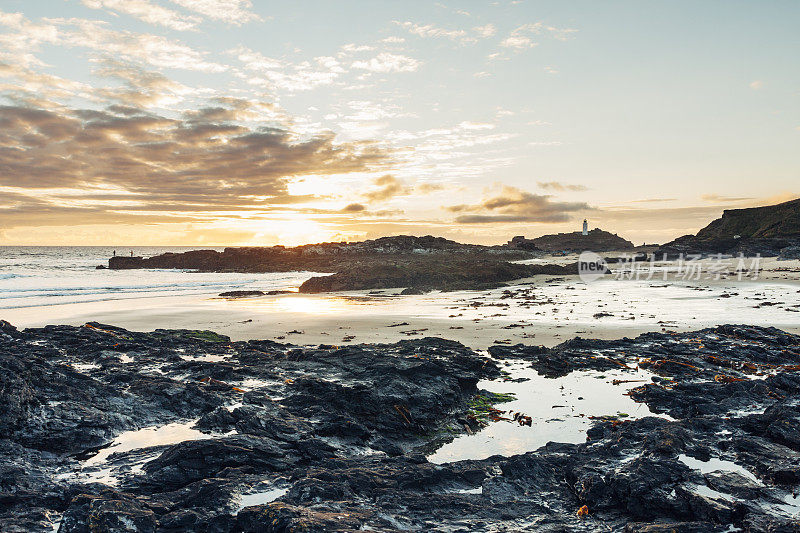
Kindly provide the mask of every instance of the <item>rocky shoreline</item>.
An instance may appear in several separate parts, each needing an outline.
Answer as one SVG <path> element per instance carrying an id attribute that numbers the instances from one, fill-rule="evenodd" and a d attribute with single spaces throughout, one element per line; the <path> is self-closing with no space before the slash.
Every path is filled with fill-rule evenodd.
<path id="1" fill-rule="evenodd" d="M 0 326 L 0 431 L 0 520 L 4 531 L 351 531 L 355 530 L 486 531 L 533 529 L 540 531 L 732 531 L 731 526 L 751 531 L 798 531 L 800 476 L 800 337 L 771 328 L 726 326 L 683 334 L 653 333 L 616 341 L 573 339 L 551 349 L 534 346 L 495 346 L 486 357 L 452 341 L 432 338 L 380 345 L 302 347 L 266 341 L 235 342 L 209 331 L 170 330 L 141 333 L 95 323 L 18 331 L 6 322 Z M 456 436 L 480 431 L 492 418 L 504 423 L 501 397 L 477 388 L 481 379 L 503 379 L 505 362 L 525 362 L 542 375 L 555 377 L 589 369 L 607 371 L 638 367 L 654 373 L 652 381 L 632 389 L 629 395 L 667 417 L 631 419 L 613 415 L 597 420 L 582 444 L 551 444 L 525 454 L 434 465 L 425 456 Z M 135 441 L 139 432 L 155 437 Z"/>
<path id="2" fill-rule="evenodd" d="M 243 272 L 248 273 L 304 271 L 332 274 L 312 277 L 300 286 L 299 292 L 314 293 L 347 290 L 364 290 L 402 288 L 414 293 L 436 290 L 479 290 L 498 287 L 509 281 L 541 274 L 568 275 L 577 273 L 577 265 L 537 264 L 522 264 L 511 262 L 540 256 L 541 252 L 524 250 L 512 247 L 469 245 L 431 236 L 422 237 L 398 236 L 353 243 L 324 243 L 286 248 L 282 246 L 262 247 L 227 248 L 220 252 L 213 250 L 197 250 L 180 253 L 167 253 L 149 258 L 116 256 L 109 259 L 109 268 L 116 270 L 153 268 L 170 269 L 187 269 L 204 272 Z"/>

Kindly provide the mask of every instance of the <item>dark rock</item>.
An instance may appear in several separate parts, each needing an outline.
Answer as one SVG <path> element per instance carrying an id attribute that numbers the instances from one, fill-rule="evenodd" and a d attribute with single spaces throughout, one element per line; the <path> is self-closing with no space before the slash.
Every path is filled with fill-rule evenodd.
<path id="1" fill-rule="evenodd" d="M 781 249 L 777 260 L 795 260 L 800 259 L 800 245 L 793 246 L 788 246 Z"/>
<path id="2" fill-rule="evenodd" d="M 586 370 L 646 369 L 657 376 L 629 392 L 632 398 L 675 418 L 600 419 L 588 430 L 584 444 L 550 443 L 533 452 L 432 465 L 423 455 L 464 430 L 480 380 L 501 377 L 496 363 L 453 341 L 431 338 L 379 345 L 301 347 L 267 341 L 234 342 L 210 332 L 182 330 L 142 333 L 93 322 L 82 327 L 57 326 L 21 331 L 0 322 L 0 528 L 4 531 L 52 531 L 52 522 L 63 515 L 60 531 L 351 531 L 355 530 L 482 531 L 727 531 L 730 525 L 749 531 L 798 531 L 784 501 L 800 487 L 800 337 L 776 329 L 733 325 L 682 333 L 651 333 L 620 340 L 573 339 L 555 347 L 494 345 L 489 351 L 494 357 L 524 361 L 543 375 L 556 377 Z M 179 422 L 208 435 L 126 451 L 121 447 L 95 466 L 88 461 L 125 431 Z M 713 459 L 734 462 L 735 468 L 701 472 L 688 465 Z M 242 508 L 244 493 L 260 504 Z"/>
<path id="3" fill-rule="evenodd" d="M 315 277 L 305 282 L 299 292 L 324 292 L 342 290 L 405 288 L 413 291 L 477 289 L 496 287 L 508 281 L 538 274 L 575 274 L 578 270 L 574 266 L 516 264 L 508 261 L 535 257 L 534 252 L 509 247 L 469 245 L 431 236 L 422 237 L 396 236 L 355 243 L 324 243 L 287 248 L 282 246 L 264 247 L 227 248 L 222 252 L 211 250 L 197 250 L 180 253 L 167 253 L 149 258 L 133 257 L 114 257 L 109 260 L 109 269 L 172 268 L 220 272 L 274 272 L 297 271 L 332 272 L 331 276 Z M 219 295 L 225 297 L 261 296 L 260 291 L 230 291 Z M 271 291 L 267 295 L 278 293 Z"/>
<path id="4" fill-rule="evenodd" d="M 596 252 L 617 251 L 633 249 L 633 243 L 615 234 L 596 228 L 591 230 L 585 235 L 580 231 L 547 235 L 518 242 L 516 246 L 523 245 L 529 243 L 537 249 L 553 252 L 573 252 L 592 251 Z"/>
<path id="5" fill-rule="evenodd" d="M 724 210 L 721 218 L 714 220 L 695 235 L 686 235 L 665 244 L 656 253 L 656 257 L 694 254 L 719 254 L 753 256 L 780 256 L 786 248 L 789 256 L 800 246 L 800 198 L 776 205 L 752 208 Z"/>
<path id="6" fill-rule="evenodd" d="M 434 256 L 390 263 L 380 262 L 343 269 L 332 275 L 311 278 L 301 285 L 299 291 L 303 293 L 313 293 L 349 290 L 383 289 L 405 287 L 403 294 L 416 294 L 435 289 L 444 290 L 486 289 L 500 286 L 505 282 L 541 274 L 558 275 L 569 275 L 577 273 L 577 267 L 573 265 L 563 265 L 519 264 L 495 260 L 465 260 L 457 257 L 441 258 Z"/>
<path id="7" fill-rule="evenodd" d="M 225 292 L 219 294 L 220 297 L 231 298 L 239 298 L 248 297 L 263 296 L 268 294 L 264 292 L 259 290 L 238 290 Z"/>
<path id="8" fill-rule="evenodd" d="M 113 533 L 132 532 L 155 533 L 157 524 L 154 512 L 144 507 L 129 495 L 106 494 L 102 495 L 81 494 L 73 499 L 64 515 L 59 529 L 59 533 L 88 533 L 98 531 Z M 113 497 L 119 496 L 120 500 Z"/>

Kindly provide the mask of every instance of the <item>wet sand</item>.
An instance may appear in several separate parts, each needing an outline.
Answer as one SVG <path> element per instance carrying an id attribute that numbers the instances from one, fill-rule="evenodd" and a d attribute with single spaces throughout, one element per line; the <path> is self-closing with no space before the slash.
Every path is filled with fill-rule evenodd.
<path id="1" fill-rule="evenodd" d="M 226 300 L 215 296 L 176 296 L 73 304 L 48 307 L 6 310 L 1 317 L 22 328 L 58 323 L 79 325 L 88 321 L 111 323 L 133 330 L 149 331 L 158 328 L 210 329 L 239 340 L 256 338 L 277 340 L 299 344 L 329 344 L 393 342 L 407 338 L 435 336 L 456 340 L 478 350 L 499 342 L 553 345 L 576 336 L 610 339 L 663 330 L 683 331 L 728 323 L 776 326 L 790 332 L 800 333 L 800 261 L 779 261 L 764 259 L 758 280 L 712 279 L 665 281 L 657 278 L 644 280 L 605 278 L 586 285 L 575 276 L 540 276 L 520 281 L 503 288 L 486 291 L 462 291 L 400 297 L 398 290 L 346 292 L 314 295 L 290 294 Z M 567 262 L 575 258 L 558 258 Z"/>

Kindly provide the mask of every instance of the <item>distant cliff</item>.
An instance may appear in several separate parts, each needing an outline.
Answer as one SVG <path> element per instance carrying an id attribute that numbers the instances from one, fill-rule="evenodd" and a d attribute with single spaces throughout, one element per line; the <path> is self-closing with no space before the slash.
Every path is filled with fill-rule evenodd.
<path id="1" fill-rule="evenodd" d="M 753 255 L 758 254 L 766 256 L 779 255 L 781 249 L 800 243 L 800 198 L 780 204 L 751 208 L 724 210 L 721 217 L 713 221 L 694 235 L 685 235 L 664 245 L 660 251 L 666 253 L 713 253 Z"/>
<path id="2" fill-rule="evenodd" d="M 524 239 L 516 238 L 509 243 L 512 247 L 524 248 L 532 246 L 538 249 L 550 252 L 567 251 L 592 251 L 599 252 L 625 250 L 633 248 L 633 243 L 615 234 L 596 228 L 583 235 L 581 231 L 576 232 L 552 234 L 530 239 Z"/>
<path id="3" fill-rule="evenodd" d="M 800 198 L 776 205 L 752 208 L 724 210 L 721 218 L 715 220 L 696 234 L 696 238 L 700 240 L 727 239 L 736 237 L 743 238 L 800 238 Z"/>

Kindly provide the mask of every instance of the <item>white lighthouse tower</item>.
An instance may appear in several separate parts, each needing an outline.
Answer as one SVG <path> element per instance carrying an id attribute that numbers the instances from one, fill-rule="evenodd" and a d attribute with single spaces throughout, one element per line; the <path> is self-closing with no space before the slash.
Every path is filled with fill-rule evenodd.
<path id="1" fill-rule="evenodd" d="M 586 219 L 584 219 L 583 224 L 582 235 L 588 235 L 588 223 Z"/>

